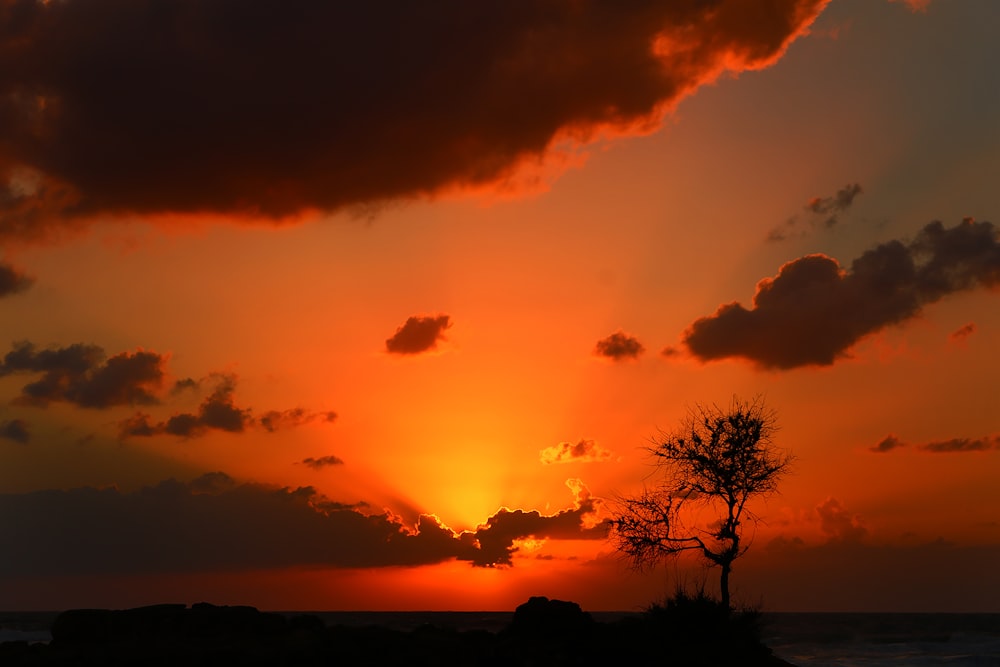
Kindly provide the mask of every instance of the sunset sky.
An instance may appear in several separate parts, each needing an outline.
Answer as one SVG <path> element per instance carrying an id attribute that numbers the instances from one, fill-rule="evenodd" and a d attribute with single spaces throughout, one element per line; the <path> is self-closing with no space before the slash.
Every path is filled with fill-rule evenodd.
<path id="1" fill-rule="evenodd" d="M 779 417 L 775 443 L 797 459 L 778 494 L 752 508 L 763 518 L 731 577 L 735 599 L 775 610 L 1000 611 L 1000 231 L 1000 4 L 992 0 L 732 0 L 377 3 L 310 0 L 0 0 L 0 609 L 52 609 L 207 601 L 272 609 L 512 609 L 532 595 L 574 600 L 587 609 L 635 609 L 712 573 L 685 562 L 632 573 L 603 535 L 615 500 L 656 482 L 645 447 L 694 408 L 760 395 Z"/>

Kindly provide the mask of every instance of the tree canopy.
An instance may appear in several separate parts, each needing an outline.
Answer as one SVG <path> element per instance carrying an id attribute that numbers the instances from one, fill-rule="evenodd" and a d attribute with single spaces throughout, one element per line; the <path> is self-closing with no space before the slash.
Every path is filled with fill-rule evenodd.
<path id="1" fill-rule="evenodd" d="M 746 522 L 754 523 L 758 518 L 747 505 L 750 500 L 775 493 L 779 481 L 789 470 L 792 460 L 791 454 L 775 446 L 772 438 L 777 429 L 776 415 L 759 396 L 747 401 L 734 398 L 728 408 L 698 405 L 691 409 L 675 431 L 661 432 L 648 449 L 657 467 L 658 485 L 644 488 L 639 495 L 620 498 L 612 523 L 616 547 L 640 570 L 687 551 L 698 552 L 709 565 L 721 567 L 720 589 L 723 605 L 730 607 L 729 575 L 734 561 L 749 549 L 742 536 Z M 692 519 L 693 511 L 708 508 L 714 520 L 706 525 Z"/>

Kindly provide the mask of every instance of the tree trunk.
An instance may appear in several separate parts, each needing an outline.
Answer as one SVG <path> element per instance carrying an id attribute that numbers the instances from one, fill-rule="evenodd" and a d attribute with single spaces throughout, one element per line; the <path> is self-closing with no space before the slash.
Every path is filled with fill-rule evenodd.
<path id="1" fill-rule="evenodd" d="M 731 564 L 727 562 L 721 564 L 721 575 L 720 582 L 721 602 L 727 610 L 731 610 L 729 584 L 729 576 L 731 569 Z"/>

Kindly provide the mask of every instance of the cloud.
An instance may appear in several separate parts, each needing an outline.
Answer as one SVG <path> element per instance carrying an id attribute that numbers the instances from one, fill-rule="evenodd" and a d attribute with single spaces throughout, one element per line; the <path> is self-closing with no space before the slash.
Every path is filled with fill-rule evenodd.
<path id="1" fill-rule="evenodd" d="M 307 566 L 346 568 L 404 566 L 438 563 L 458 559 L 480 567 L 512 564 L 514 541 L 528 538 L 597 539 L 602 535 L 602 527 L 586 528 L 582 522 L 600 504 L 584 489 L 576 489 L 576 507 L 545 516 L 535 512 L 501 510 L 474 532 L 456 533 L 431 514 L 421 515 L 415 525 L 407 525 L 390 513 L 363 513 L 362 506 L 331 502 L 311 487 L 276 487 L 238 482 L 218 471 L 188 483 L 169 480 L 128 493 L 115 488 L 83 488 L 0 495 L 0 551 L 5 555 L 2 576 L 132 574 L 231 571 Z"/>
<path id="2" fill-rule="evenodd" d="M 592 440 L 581 440 L 576 443 L 563 442 L 544 449 L 539 452 L 540 459 L 543 464 L 578 462 L 597 462 L 609 460 L 613 456 L 611 452 L 605 449 Z"/>
<path id="3" fill-rule="evenodd" d="M 325 467 L 343 465 L 345 461 L 334 455 L 328 455 L 317 458 L 310 457 L 303 460 L 300 462 L 304 465 L 315 470 L 321 469 Z"/>
<path id="4" fill-rule="evenodd" d="M 14 419 L 0 422 L 0 438 L 7 439 L 22 444 L 26 444 L 30 439 L 30 433 L 28 429 L 28 423 L 22 419 Z"/>
<path id="5" fill-rule="evenodd" d="M 620 330 L 596 342 L 594 354 L 618 361 L 638 358 L 644 352 L 645 348 L 636 338 L 625 333 Z"/>
<path id="6" fill-rule="evenodd" d="M 937 454 L 946 453 L 980 452 L 994 450 L 1000 450 L 1000 433 L 977 438 L 959 437 L 915 445 L 915 449 L 925 452 Z M 881 442 L 869 449 L 873 452 L 880 453 L 888 452 L 907 445 L 901 441 L 895 436 L 890 434 Z"/>
<path id="7" fill-rule="evenodd" d="M 25 291 L 33 284 L 34 280 L 8 264 L 0 263 L 0 297 L 4 297 Z"/>
<path id="8" fill-rule="evenodd" d="M 895 435 L 891 434 L 877 444 L 869 448 L 869 451 L 876 453 L 885 453 L 906 446 L 906 443 L 902 442 Z"/>
<path id="9" fill-rule="evenodd" d="M 436 316 L 410 316 L 403 325 L 398 327 L 394 335 L 385 341 L 386 351 L 395 354 L 407 355 L 418 354 L 436 348 L 438 341 L 444 340 L 444 331 L 452 326 L 449 315 L 440 315 Z"/>
<path id="10" fill-rule="evenodd" d="M 821 226 L 826 229 L 831 229 L 839 223 L 839 215 L 850 208 L 855 198 L 864 191 L 859 183 L 852 183 L 841 188 L 835 195 L 826 197 L 813 197 L 806 204 L 804 209 L 808 217 L 806 222 L 811 227 Z M 795 234 L 802 221 L 798 216 L 792 216 L 784 224 L 774 227 L 768 234 L 766 239 L 773 242 L 785 240 Z"/>
<path id="11" fill-rule="evenodd" d="M 962 341 L 975 333 L 977 328 L 975 322 L 970 322 L 961 327 L 949 335 L 949 339 L 955 342 Z"/>
<path id="12" fill-rule="evenodd" d="M 809 365 L 831 365 L 866 335 L 916 317 L 924 307 L 950 294 L 979 287 L 994 288 L 1000 285 L 1000 245 L 994 225 L 969 219 L 949 229 L 937 221 L 927 224 L 911 243 L 894 240 L 870 249 L 853 261 L 849 270 L 844 270 L 835 259 L 818 253 L 783 264 L 776 276 L 759 281 L 750 310 L 735 302 L 720 306 L 714 314 L 695 321 L 683 335 L 683 343 L 696 358 L 705 361 L 734 357 L 747 359 L 763 368 L 786 369 Z"/>
<path id="13" fill-rule="evenodd" d="M 41 378 L 22 387 L 21 394 L 15 401 L 21 404 L 43 407 L 52 402 L 67 402 L 81 407 L 98 409 L 121 405 L 152 404 L 159 402 L 154 394 L 163 381 L 165 357 L 150 351 L 125 352 L 106 358 L 103 348 L 93 345 L 75 344 L 61 348 L 56 347 L 40 350 L 29 342 L 17 342 L 0 363 L 0 377 L 15 374 L 41 374 Z"/>
<path id="14" fill-rule="evenodd" d="M 830 539 L 842 542 L 858 542 L 867 535 L 867 529 L 863 526 L 859 516 L 849 514 L 842 506 L 839 501 L 833 498 L 828 498 L 815 508 L 820 521 L 820 528 Z"/>
<path id="15" fill-rule="evenodd" d="M 977 452 L 1000 449 L 1000 435 L 993 435 L 980 438 L 955 438 L 947 440 L 927 443 L 919 447 L 921 450 L 933 453 L 948 453 Z"/>
<path id="16" fill-rule="evenodd" d="M 274 432 L 281 429 L 296 427 L 319 420 L 328 423 L 333 423 L 337 419 L 337 415 L 334 411 L 310 412 L 302 408 L 295 408 L 281 411 L 271 410 L 264 413 L 259 419 L 260 424 L 267 432 Z"/>
<path id="17" fill-rule="evenodd" d="M 593 497 L 588 488 L 578 479 L 569 479 L 566 483 L 576 497 L 574 508 L 558 512 L 552 515 L 543 515 L 536 510 L 527 511 L 502 508 L 471 534 L 474 538 L 473 542 L 478 548 L 467 557 L 460 558 L 470 560 L 474 566 L 485 567 L 512 566 L 512 556 L 519 549 L 515 543 L 526 538 L 539 539 L 605 539 L 608 525 L 598 517 L 603 500 Z M 462 537 L 468 537 L 471 533 L 464 533 Z"/>
<path id="18" fill-rule="evenodd" d="M 270 433 L 282 429 L 295 427 L 316 421 L 331 422 L 337 418 L 333 411 L 311 412 L 301 408 L 265 411 L 259 419 L 253 417 L 251 409 L 238 407 L 235 403 L 236 376 L 231 374 L 214 374 L 209 378 L 216 383 L 213 391 L 202 402 L 195 413 L 183 412 L 173 414 L 164 421 L 154 422 L 149 414 L 139 412 L 118 423 L 120 438 L 137 437 L 148 437 L 165 434 L 187 438 L 200 437 L 214 430 L 238 434 L 258 426 Z M 176 383 L 175 388 L 182 383 L 187 389 L 191 380 Z M 200 388 L 200 382 L 193 385 Z"/>
<path id="19" fill-rule="evenodd" d="M 151 0 L 43 2 L 3 0 L 4 28 L 0 44 L 0 235 L 30 237 L 100 216 L 203 214 L 277 220 L 357 205 L 428 196 L 452 188 L 491 185 L 507 181 L 521 165 L 546 159 L 563 139 L 586 141 L 602 133 L 649 132 L 674 103 L 724 73 L 760 69 L 776 61 L 795 38 L 803 34 L 829 0 L 616 3 L 570 0 L 541 3 L 451 0 L 430 4 L 262 0 L 166 3 Z"/>

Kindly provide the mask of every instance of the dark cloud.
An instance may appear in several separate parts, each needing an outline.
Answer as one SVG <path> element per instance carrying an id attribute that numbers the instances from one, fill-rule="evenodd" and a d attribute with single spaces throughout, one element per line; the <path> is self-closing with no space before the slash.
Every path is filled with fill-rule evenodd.
<path id="1" fill-rule="evenodd" d="M 418 354 L 435 348 L 439 340 L 444 339 L 444 331 L 452 326 L 449 315 L 439 315 L 437 316 L 410 316 L 403 325 L 398 327 L 394 335 L 385 341 L 386 351 L 395 354 Z"/>
<path id="2" fill-rule="evenodd" d="M 24 291 L 30 287 L 34 281 L 29 277 L 24 274 L 13 267 L 4 263 L 0 263 L 0 297 L 3 297 Z"/>
<path id="3" fill-rule="evenodd" d="M 906 446 L 906 443 L 902 442 L 895 435 L 891 434 L 877 444 L 869 448 L 869 451 L 876 453 L 885 453 Z"/>
<path id="4" fill-rule="evenodd" d="M 350 568 L 422 565 L 460 559 L 477 566 L 511 565 L 516 541 L 530 536 L 573 539 L 596 538 L 603 534 L 601 526 L 588 527 L 587 520 L 599 503 L 582 488 L 576 488 L 576 507 L 546 517 L 535 512 L 501 510 L 474 532 L 457 534 L 432 515 L 421 515 L 415 525 L 407 525 L 390 513 L 364 513 L 360 506 L 330 502 L 311 487 L 280 488 L 238 483 L 222 473 L 213 473 L 186 484 L 172 480 L 128 493 L 115 488 L 36 491 L 22 494 L 0 494 L 0 553 L 4 553 L 2 576 L 133 574 L 228 571 L 307 566 Z"/>
<path id="5" fill-rule="evenodd" d="M 260 424 L 267 432 L 274 432 L 281 429 L 291 428 L 310 423 L 318 420 L 323 422 L 332 423 L 337 419 L 337 415 L 334 411 L 310 412 L 300 407 L 283 411 L 271 410 L 264 413 L 259 419 Z"/>
<path id="6" fill-rule="evenodd" d="M 194 391 L 200 388 L 200 383 L 196 380 L 192 378 L 185 378 L 176 381 L 170 391 L 171 395 L 176 395 L 184 392 L 190 390 Z"/>
<path id="7" fill-rule="evenodd" d="M 618 3 L 599 0 L 512 3 L 495 0 L 449 0 L 428 4 L 292 0 L 66 1 L 0 0 L 0 235 L 37 236 L 58 225 L 103 215 L 210 213 L 277 220 L 359 204 L 430 195 L 448 188 L 491 184 L 508 179 L 521 162 L 537 162 L 560 138 L 588 139 L 604 128 L 619 132 L 648 131 L 674 102 L 724 72 L 761 68 L 775 61 L 795 37 L 802 34 L 828 0 Z"/>
<path id="8" fill-rule="evenodd" d="M 119 405 L 154 404 L 158 401 L 154 393 L 163 381 L 165 358 L 157 353 L 140 350 L 133 353 L 124 352 L 106 359 L 103 349 L 94 345 L 75 344 L 64 348 L 37 349 L 31 342 L 17 342 L 0 363 L 0 377 L 15 374 L 41 374 L 41 378 L 22 387 L 21 394 L 15 401 L 26 405 L 45 406 L 52 402 L 63 401 L 87 408 L 106 408 Z"/>
<path id="9" fill-rule="evenodd" d="M 961 437 L 915 445 L 916 450 L 932 453 L 949 453 L 980 452 L 992 450 L 1000 450 L 1000 435 L 989 435 L 979 438 L 973 438 Z M 880 453 L 892 451 L 907 445 L 891 434 L 869 450 L 873 452 Z"/>
<path id="10" fill-rule="evenodd" d="M 540 460 L 544 464 L 605 461 L 611 458 L 612 453 L 599 445 L 594 440 L 581 440 L 576 443 L 563 442 L 539 451 Z"/>
<path id="11" fill-rule="evenodd" d="M 977 328 L 975 323 L 970 322 L 950 334 L 949 337 L 952 341 L 960 341 L 965 339 L 975 333 Z"/>
<path id="12" fill-rule="evenodd" d="M 937 441 L 924 444 L 919 447 L 921 450 L 933 453 L 946 453 L 979 452 L 1000 449 L 1000 435 L 994 435 L 981 438 L 957 438 L 941 441 Z"/>
<path id="13" fill-rule="evenodd" d="M 860 518 L 847 512 L 837 499 L 828 498 L 815 509 L 820 521 L 820 528 L 830 539 L 843 542 L 854 542 L 862 540 L 867 534 L 867 530 L 863 525 Z"/>
<path id="14" fill-rule="evenodd" d="M 22 444 L 26 444 L 30 439 L 30 433 L 28 429 L 28 423 L 22 419 L 14 419 L 0 422 L 0 438 L 7 439 Z"/>
<path id="15" fill-rule="evenodd" d="M 147 437 L 164 434 L 187 438 L 200 437 L 214 430 L 232 433 L 240 433 L 258 426 L 271 434 L 279 429 L 292 428 L 315 421 L 330 422 L 336 420 L 336 413 L 331 411 L 311 412 L 301 408 L 265 411 L 259 419 L 254 417 L 251 409 L 237 406 L 234 397 L 237 381 L 236 376 L 231 374 L 212 374 L 207 381 L 216 383 L 213 392 L 203 400 L 195 413 L 185 412 L 177 413 L 160 422 L 154 422 L 150 415 L 140 412 L 118 423 L 120 438 L 137 437 Z M 201 387 L 204 383 L 186 379 L 175 384 L 174 391 L 180 385 L 184 389 Z"/>
<path id="16" fill-rule="evenodd" d="M 312 469 L 317 470 L 331 466 L 343 465 L 345 461 L 334 455 L 329 455 L 316 458 L 309 457 L 300 462 L 303 464 Z"/>
<path id="17" fill-rule="evenodd" d="M 817 197 L 812 198 L 806 205 L 806 210 L 819 215 L 836 214 L 847 210 L 852 204 L 855 198 L 863 191 L 859 183 L 854 183 L 846 186 L 838 191 L 834 196 L 821 198 Z M 826 221 L 827 226 L 832 226 L 831 222 Z"/>
<path id="18" fill-rule="evenodd" d="M 576 499 L 574 508 L 546 516 L 535 510 L 530 511 L 501 509 L 476 530 L 474 534 L 464 533 L 462 539 L 474 535 L 473 544 L 477 547 L 468 559 L 476 566 L 484 567 L 507 566 L 512 565 L 512 556 L 518 549 L 516 542 L 524 538 L 547 539 L 605 539 L 607 535 L 607 524 L 598 517 L 603 500 L 593 497 L 585 485 L 578 479 L 569 479 L 566 484 L 573 492 Z"/>
<path id="19" fill-rule="evenodd" d="M 768 241 L 782 241 L 794 236 L 801 235 L 800 229 L 802 225 L 808 225 L 811 229 L 820 226 L 826 229 L 831 229 L 837 225 L 839 221 L 838 216 L 850 208 L 855 198 L 864 191 L 859 183 L 852 183 L 838 190 L 835 195 L 826 197 L 813 197 L 806 204 L 804 208 L 807 216 L 805 221 L 797 216 L 791 217 L 784 223 L 773 228 L 766 237 Z"/>
<path id="20" fill-rule="evenodd" d="M 638 358 L 645 350 L 644 346 L 634 337 L 620 330 L 596 342 L 594 354 L 600 356 L 612 359 L 618 361 Z"/>
<path id="21" fill-rule="evenodd" d="M 692 355 L 704 361 L 734 357 L 745 358 L 764 368 L 787 369 L 807 365 L 830 365 L 843 356 L 860 339 L 887 326 L 916 317 L 923 307 L 952 293 L 982 287 L 993 288 L 1000 285 L 1000 245 L 995 227 L 991 223 L 968 220 L 948 229 L 939 222 L 928 223 L 910 244 L 895 240 L 874 247 L 852 262 L 850 270 L 844 271 L 835 259 L 821 254 L 809 255 L 783 265 L 776 276 L 759 281 L 751 310 L 735 302 L 721 306 L 713 315 L 696 320 L 682 337 Z"/>

